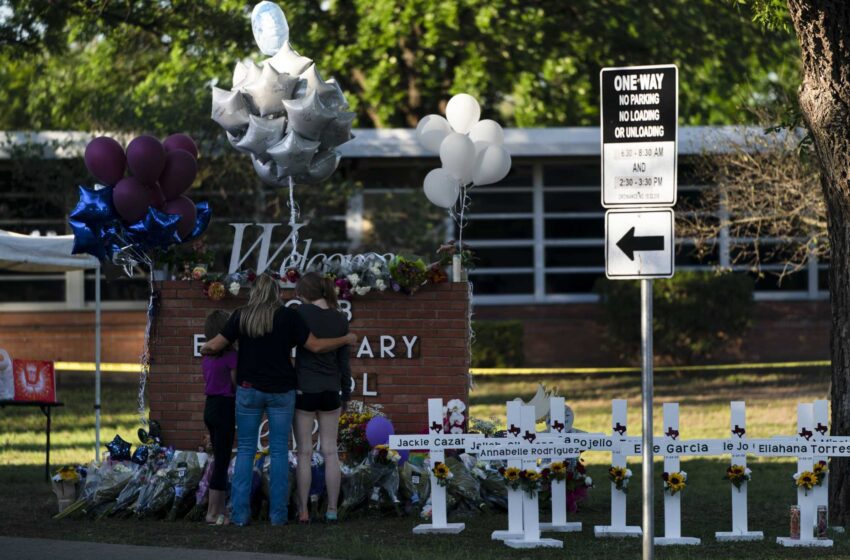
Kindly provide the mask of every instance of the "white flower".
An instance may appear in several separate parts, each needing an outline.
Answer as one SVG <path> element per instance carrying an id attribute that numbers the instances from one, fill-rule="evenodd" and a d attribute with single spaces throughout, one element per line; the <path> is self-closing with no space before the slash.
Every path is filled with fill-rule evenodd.
<path id="1" fill-rule="evenodd" d="M 628 478 L 632 476 L 632 471 L 630 469 L 626 469 L 625 474 L 626 478 Z"/>
<path id="2" fill-rule="evenodd" d="M 585 479 L 585 485 L 588 486 L 592 486 L 592 479 L 590 476 L 586 476 Z"/>
<path id="3" fill-rule="evenodd" d="M 354 273 L 351 274 L 346 277 L 353 287 L 357 286 L 360 280 L 360 278 L 358 274 Z"/>
<path id="4" fill-rule="evenodd" d="M 466 405 L 462 400 L 458 399 L 451 399 L 447 404 L 447 408 L 453 412 L 461 413 L 466 410 Z"/>
<path id="5" fill-rule="evenodd" d="M 368 286 L 360 286 L 362 287 L 357 287 L 353 288 L 353 292 L 358 295 L 361 296 L 368 294 L 371 290 L 372 289 Z"/>
<path id="6" fill-rule="evenodd" d="M 462 425 L 465 419 L 465 417 L 462 413 L 458 412 L 451 412 L 448 418 L 450 424 L 457 425 Z"/>
<path id="7" fill-rule="evenodd" d="M 751 475 L 751 469 L 745 467 L 744 475 Z"/>
<path id="8" fill-rule="evenodd" d="M 381 267 L 379 263 L 376 263 L 369 267 L 369 271 L 374 275 L 376 276 L 380 276 L 381 274 Z"/>
<path id="9" fill-rule="evenodd" d="M 800 475 L 798 474 L 800 473 L 796 473 L 793 475 L 793 479 L 796 480 L 798 479 Z"/>
<path id="10" fill-rule="evenodd" d="M 379 290 L 380 291 L 384 291 L 386 290 L 386 286 L 385 282 L 381 279 L 377 279 L 375 282 L 375 288 Z"/>
<path id="11" fill-rule="evenodd" d="M 464 432 L 463 431 L 462 427 L 458 426 L 454 426 L 450 429 L 450 433 L 455 434 L 461 434 Z"/>
<path id="12" fill-rule="evenodd" d="M 687 473 L 684 471 L 680 471 L 680 473 L 684 481 L 687 481 Z"/>
<path id="13" fill-rule="evenodd" d="M 229 291 L 232 295 L 237 296 L 239 292 L 241 287 L 239 283 L 235 281 L 231 282 L 228 288 Z"/>

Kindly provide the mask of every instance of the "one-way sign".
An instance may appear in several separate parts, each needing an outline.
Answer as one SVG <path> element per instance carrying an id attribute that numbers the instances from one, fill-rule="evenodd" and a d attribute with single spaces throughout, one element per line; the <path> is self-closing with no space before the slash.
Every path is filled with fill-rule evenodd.
<path id="1" fill-rule="evenodd" d="M 674 212 L 669 209 L 643 209 L 639 210 L 610 210 L 606 212 L 605 220 L 606 260 L 606 276 L 610 278 L 623 279 L 668 278 L 674 275 Z"/>

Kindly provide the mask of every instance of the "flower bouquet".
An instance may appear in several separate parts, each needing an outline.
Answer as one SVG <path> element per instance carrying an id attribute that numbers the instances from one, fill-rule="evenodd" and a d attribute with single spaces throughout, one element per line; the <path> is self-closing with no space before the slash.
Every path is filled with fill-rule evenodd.
<path id="1" fill-rule="evenodd" d="M 745 466 L 734 464 L 727 468 L 725 478 L 740 491 L 742 484 L 751 480 L 751 470 Z"/>
<path id="2" fill-rule="evenodd" d="M 813 465 L 813 472 L 817 477 L 817 485 L 821 486 L 825 478 L 825 475 L 828 474 L 828 466 L 826 460 L 821 460 Z"/>
<path id="3" fill-rule="evenodd" d="M 374 477 L 373 490 L 370 499 L 371 505 L 379 507 L 382 495 L 386 497 L 398 516 L 401 516 L 400 500 L 398 496 L 400 483 L 398 464 L 400 456 L 395 450 L 391 450 L 385 445 L 378 445 L 369 454 L 368 462 Z"/>
<path id="4" fill-rule="evenodd" d="M 80 483 L 85 478 L 86 468 L 80 465 L 67 465 L 60 468 L 51 479 L 52 489 L 57 498 L 58 508 L 59 514 L 76 501 Z"/>
<path id="5" fill-rule="evenodd" d="M 439 486 L 444 488 L 448 486 L 449 482 L 454 476 L 448 465 L 443 462 L 436 461 L 431 469 L 431 473 L 433 474 L 436 481 Z"/>
<path id="6" fill-rule="evenodd" d="M 137 465 L 129 461 L 118 461 L 106 460 L 98 468 L 94 462 L 90 467 L 82 495 L 79 499 L 53 518 L 60 519 L 79 512 L 94 513 L 96 509 L 115 500 L 122 490 L 130 480 L 137 469 Z"/>
<path id="7" fill-rule="evenodd" d="M 400 481 L 399 493 L 400 497 L 409 508 L 420 508 L 430 497 L 430 477 L 426 469 L 421 464 L 417 465 L 408 459 L 399 469 Z"/>
<path id="8" fill-rule="evenodd" d="M 172 469 L 170 473 L 174 487 L 174 500 L 167 516 L 168 520 L 173 521 L 184 518 L 195 504 L 195 493 L 198 488 L 203 472 L 201 461 L 198 452 L 175 452 L 176 468 Z"/>
<path id="9" fill-rule="evenodd" d="M 804 490 L 804 494 L 807 495 L 808 491 L 813 489 L 814 486 L 819 485 L 819 476 L 812 471 L 805 471 L 793 475 L 796 487 Z"/>
<path id="10" fill-rule="evenodd" d="M 478 479 L 469 468 L 468 463 L 475 464 L 467 454 L 461 454 L 461 461 L 454 457 L 448 457 L 445 462 L 451 474 L 446 481 L 448 494 L 454 503 L 455 507 L 473 511 L 485 509 L 485 504 L 481 497 L 480 484 Z M 437 469 L 437 464 L 433 467 Z"/>
<path id="11" fill-rule="evenodd" d="M 421 258 L 404 257 L 397 254 L 389 264 L 389 272 L 395 287 L 398 286 L 398 290 L 406 294 L 412 295 L 423 285 L 427 282 L 427 266 Z"/>
<path id="12" fill-rule="evenodd" d="M 613 466 L 613 464 L 608 470 L 608 476 L 610 481 L 615 484 L 616 489 L 624 493 L 628 493 L 628 488 L 630 479 L 632 476 L 632 472 L 629 468 Z"/>
<path id="13" fill-rule="evenodd" d="M 378 410 L 359 401 L 351 401 L 348 410 L 341 415 L 339 421 L 339 440 L 342 453 L 341 459 L 343 463 L 358 464 L 365 458 L 369 451 L 370 446 L 366 436 L 366 426 L 372 418 L 380 414 Z"/>
<path id="14" fill-rule="evenodd" d="M 444 433 L 460 434 L 464 433 L 464 428 L 467 419 L 466 412 L 466 405 L 461 399 L 451 399 L 444 408 L 443 413 L 444 418 L 443 423 Z"/>
<path id="15" fill-rule="evenodd" d="M 664 490 L 670 493 L 671 496 L 685 489 L 687 481 L 687 473 L 683 471 L 669 473 L 665 471 L 662 475 L 662 478 Z"/>
<path id="16" fill-rule="evenodd" d="M 199 521 L 204 519 L 208 503 L 209 487 L 214 467 L 214 458 L 210 457 L 207 461 L 204 471 L 195 494 L 195 505 L 186 517 L 188 520 Z"/>
<path id="17" fill-rule="evenodd" d="M 494 469 L 487 464 L 482 463 L 475 468 L 472 472 L 479 477 L 480 493 L 481 497 L 485 504 L 493 508 L 505 511 L 507 510 L 507 488 L 504 476 L 496 469 Z"/>

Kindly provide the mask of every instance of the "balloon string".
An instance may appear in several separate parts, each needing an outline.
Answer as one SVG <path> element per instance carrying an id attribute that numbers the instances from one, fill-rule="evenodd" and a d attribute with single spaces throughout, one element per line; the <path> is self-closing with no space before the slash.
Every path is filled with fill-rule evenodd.
<path id="1" fill-rule="evenodd" d="M 468 224 L 468 217 L 467 212 L 471 204 L 471 199 L 468 194 L 468 185 L 461 185 L 460 190 L 461 193 L 456 206 L 450 209 L 450 214 L 456 225 L 458 234 L 457 241 L 457 250 L 462 252 L 463 230 Z"/>
<path id="2" fill-rule="evenodd" d="M 140 359 L 140 370 L 138 396 L 138 409 L 140 424 L 144 426 L 148 425 L 145 397 L 146 385 L 150 367 L 150 343 L 152 327 L 155 312 L 156 294 L 154 288 L 153 277 L 154 265 L 152 260 L 148 258 L 148 271 L 149 297 L 146 315 L 147 319 L 144 338 L 143 349 Z"/>
<path id="3" fill-rule="evenodd" d="M 298 229 L 296 225 L 299 218 L 299 209 L 294 196 L 295 182 L 292 176 L 288 176 L 289 196 L 289 200 L 288 204 L 290 211 L 289 225 L 291 230 L 290 235 L 292 242 L 292 250 L 287 260 L 285 268 L 293 268 L 297 266 L 299 254 L 298 253 Z"/>

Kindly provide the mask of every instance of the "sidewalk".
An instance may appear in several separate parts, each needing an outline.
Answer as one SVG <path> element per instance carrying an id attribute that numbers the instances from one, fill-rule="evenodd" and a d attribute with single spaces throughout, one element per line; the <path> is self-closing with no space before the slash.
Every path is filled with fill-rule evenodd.
<path id="1" fill-rule="evenodd" d="M 0 537 L 0 549 L 4 558 L 13 558 L 17 560 L 43 560 L 47 558 L 54 560 L 79 560 L 83 558 L 109 558 L 127 560 L 321 560 L 316 558 L 290 555 L 177 548 L 154 547 L 47 539 Z"/>

